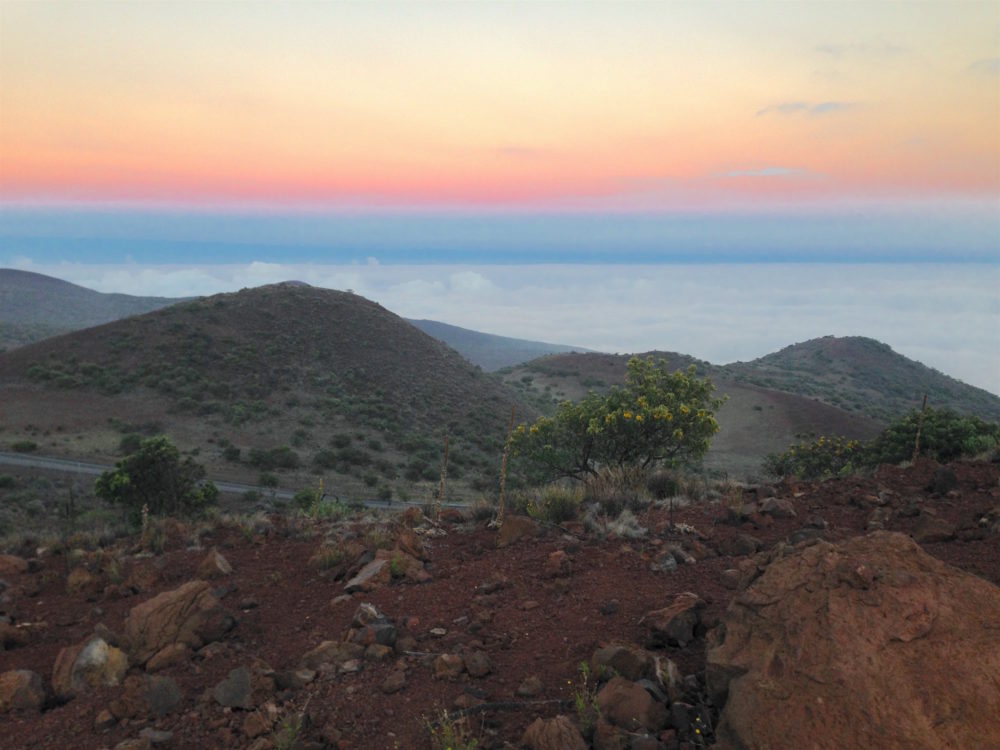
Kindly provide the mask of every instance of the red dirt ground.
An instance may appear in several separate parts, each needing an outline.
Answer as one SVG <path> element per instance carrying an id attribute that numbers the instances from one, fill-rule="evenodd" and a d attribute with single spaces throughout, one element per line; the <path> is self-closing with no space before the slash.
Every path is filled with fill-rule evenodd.
<path id="1" fill-rule="evenodd" d="M 125 596 L 112 587 L 92 600 L 65 593 L 66 557 L 49 553 L 38 558 L 39 570 L 5 577 L 16 599 L 16 623 L 41 623 L 31 644 L 0 653 L 0 670 L 33 669 L 49 684 L 58 650 L 88 638 L 99 622 L 119 634 L 128 611 L 140 602 L 191 579 L 209 547 L 217 545 L 235 572 L 215 585 L 228 589 L 222 603 L 237 616 L 238 624 L 210 654 L 164 670 L 181 687 L 185 699 L 181 710 L 160 719 L 124 720 L 103 731 L 94 729 L 94 717 L 122 692 L 120 686 L 95 690 L 60 706 L 51 702 L 42 713 L 0 716 L 0 745 L 6 748 L 111 748 L 148 726 L 173 732 L 170 748 L 250 747 L 242 728 L 246 712 L 219 707 L 210 690 L 233 669 L 261 659 L 277 671 L 296 667 L 302 655 L 324 640 L 342 639 L 359 604 L 369 601 L 417 641 L 416 653 L 394 655 L 381 662 L 363 661 L 358 673 L 322 675 L 302 689 L 278 692 L 272 697 L 282 717 L 305 713 L 301 747 L 422 750 L 431 746 L 426 723 L 460 700 L 502 705 L 472 717 L 480 748 L 515 747 L 534 717 L 574 712 L 568 702 L 581 664 L 601 645 L 617 640 L 642 645 L 646 636 L 640 620 L 649 611 L 667 606 L 681 592 L 694 591 L 709 603 L 704 619 L 710 624 L 722 614 L 734 592 L 722 586 L 721 572 L 738 565 L 739 557 L 711 557 L 664 574 L 650 568 L 658 552 L 684 536 L 668 529 L 665 509 L 639 515 L 650 534 L 644 539 L 597 538 L 577 525 L 547 528 L 544 534 L 497 550 L 495 533 L 481 521 L 446 525 L 446 535 L 427 538 L 429 583 L 392 583 L 365 594 L 343 596 L 343 582 L 310 567 L 308 562 L 321 543 L 326 527 L 274 519 L 269 533 L 251 538 L 235 528 L 222 528 L 201 540 L 201 549 L 186 549 L 191 532 L 174 541 L 157 561 L 133 556 L 125 558 L 124 577 L 135 567 L 159 564 L 164 578 L 141 594 Z M 955 463 L 958 488 L 941 497 L 926 490 L 938 465 L 923 461 L 907 469 L 883 467 L 872 477 L 775 486 L 777 496 L 792 499 L 798 518 L 781 520 L 755 515 L 740 527 L 728 523 L 724 506 L 704 502 L 677 511 L 677 521 L 694 526 L 711 549 L 739 533 L 751 534 L 770 548 L 817 514 L 829 524 L 824 538 L 836 540 L 864 532 L 880 491 L 896 509 L 912 502 L 967 531 L 956 540 L 924 545 L 928 552 L 957 567 L 1000 585 L 1000 546 L 997 534 L 980 532 L 977 520 L 1000 505 L 1000 464 Z M 494 670 L 486 677 L 436 681 L 431 656 L 463 645 L 486 651 Z M 667 649 L 684 675 L 698 675 L 704 667 L 704 638 L 683 649 Z M 571 573 L 555 579 L 544 574 L 548 556 L 563 549 L 572 561 Z M 406 667 L 406 687 L 388 695 L 379 688 L 387 675 L 401 665 Z M 538 676 L 543 686 L 537 697 L 517 698 L 514 692 L 528 676 Z M 918 519 L 900 514 L 885 524 L 889 530 L 912 532 Z M 432 627 L 447 630 L 442 638 L 431 634 Z"/>

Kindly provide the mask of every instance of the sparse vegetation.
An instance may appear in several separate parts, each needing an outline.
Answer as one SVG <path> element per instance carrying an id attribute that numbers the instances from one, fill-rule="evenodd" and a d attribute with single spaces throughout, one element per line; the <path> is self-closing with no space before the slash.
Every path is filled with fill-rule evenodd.
<path id="1" fill-rule="evenodd" d="M 598 683 L 596 676 L 592 674 L 590 666 L 587 662 L 581 662 L 579 666 L 579 678 L 575 685 L 572 680 L 567 681 L 571 691 L 571 696 L 578 726 L 584 737 L 589 737 L 592 733 L 601 716 L 601 710 L 597 699 Z"/>
<path id="2" fill-rule="evenodd" d="M 436 720 L 425 720 L 425 725 L 429 735 L 432 750 L 475 750 L 479 745 L 478 740 L 473 737 L 466 716 L 454 717 L 443 709 Z"/>

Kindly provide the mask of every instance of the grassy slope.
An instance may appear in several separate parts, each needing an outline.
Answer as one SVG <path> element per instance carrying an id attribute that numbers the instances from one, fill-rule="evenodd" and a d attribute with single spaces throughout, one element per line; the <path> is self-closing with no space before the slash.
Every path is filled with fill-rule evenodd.
<path id="1" fill-rule="evenodd" d="M 241 448 L 244 459 L 250 450 L 289 446 L 308 467 L 318 453 L 325 453 L 327 486 L 370 495 L 385 487 L 409 493 L 413 481 L 436 484 L 445 434 L 452 438 L 449 478 L 489 482 L 497 470 L 512 406 L 517 407 L 519 419 L 534 417 L 534 410 L 520 404 L 515 394 L 464 360 L 460 355 L 376 304 L 352 294 L 283 283 L 186 302 L 159 311 L 51 339 L 0 355 L 0 381 L 9 397 L 5 416 L 7 441 L 23 436 L 40 441 L 45 452 L 100 456 L 113 455 L 121 429 L 164 430 L 188 450 L 196 450 L 209 467 L 245 476 L 255 470 L 223 461 L 223 448 L 229 443 Z M 313 482 L 305 468 L 281 481 L 300 485 Z"/>

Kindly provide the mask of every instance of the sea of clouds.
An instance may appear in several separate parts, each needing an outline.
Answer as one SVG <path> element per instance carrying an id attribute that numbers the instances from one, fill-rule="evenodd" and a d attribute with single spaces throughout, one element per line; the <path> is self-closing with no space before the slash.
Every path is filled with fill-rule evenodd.
<path id="1" fill-rule="evenodd" d="M 374 258 L 351 265 L 258 262 L 192 265 L 37 263 L 21 258 L 12 266 L 51 275 L 98 291 L 173 297 L 208 295 L 294 279 L 325 288 L 351 290 L 404 317 L 432 319 L 488 333 L 572 345 L 608 352 L 638 352 L 656 349 L 686 353 L 718 364 L 752 359 L 797 342 L 825 335 L 863 335 L 888 343 L 894 350 L 971 384 L 1000 394 L 1000 266 L 985 264 L 768 264 L 614 265 L 557 264 L 547 265 L 415 265 L 381 264 Z"/>

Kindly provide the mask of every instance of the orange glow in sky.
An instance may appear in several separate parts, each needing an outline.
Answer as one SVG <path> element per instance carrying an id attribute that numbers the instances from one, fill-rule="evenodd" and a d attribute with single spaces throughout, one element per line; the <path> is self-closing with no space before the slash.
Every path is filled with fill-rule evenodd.
<path id="1" fill-rule="evenodd" d="M 1000 4 L 985 2 L 873 3 L 850 2 L 556 3 L 377 3 L 0 2 L 0 199 L 19 202 L 144 201 L 547 209 L 670 211 L 782 206 L 847 200 L 997 200 L 1000 190 Z"/>

